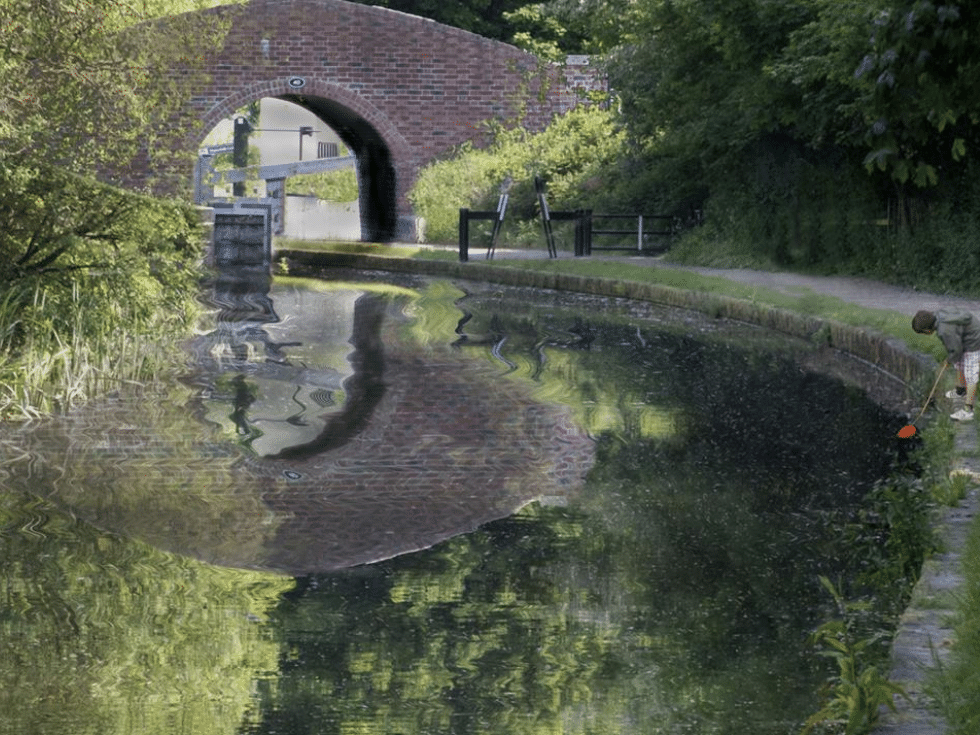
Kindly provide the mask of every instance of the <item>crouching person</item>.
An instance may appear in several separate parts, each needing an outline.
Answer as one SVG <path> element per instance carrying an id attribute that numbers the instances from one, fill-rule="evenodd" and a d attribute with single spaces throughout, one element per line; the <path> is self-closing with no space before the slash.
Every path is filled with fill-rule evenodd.
<path id="1" fill-rule="evenodd" d="M 978 379 L 980 381 L 980 320 L 970 312 L 953 309 L 940 309 L 935 312 L 921 310 L 917 312 L 912 321 L 913 331 L 922 334 L 937 334 L 947 351 L 947 364 L 955 365 L 958 372 L 958 382 L 956 394 L 964 396 L 964 406 L 952 414 L 951 418 L 958 421 L 973 421 Z"/>

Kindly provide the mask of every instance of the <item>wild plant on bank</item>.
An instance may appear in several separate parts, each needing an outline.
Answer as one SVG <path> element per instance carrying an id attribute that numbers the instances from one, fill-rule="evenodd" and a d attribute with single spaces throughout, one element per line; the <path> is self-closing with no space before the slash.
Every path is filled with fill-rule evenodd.
<path id="1" fill-rule="evenodd" d="M 840 617 L 822 624 L 812 635 L 813 642 L 822 648 L 820 654 L 833 658 L 837 665 L 837 672 L 828 682 L 828 696 L 823 707 L 807 719 L 801 734 L 818 733 L 842 733 L 846 735 L 863 735 L 870 732 L 877 722 L 881 706 L 887 706 L 895 711 L 894 696 L 909 698 L 901 686 L 888 680 L 868 658 L 868 650 L 886 635 L 880 631 L 861 639 L 855 633 L 854 617 L 863 609 L 861 603 L 844 601 L 842 592 L 825 577 L 821 576 L 820 581 L 833 597 Z"/>
<path id="2" fill-rule="evenodd" d="M 168 366 L 174 365 L 177 353 L 173 340 L 176 324 L 171 313 L 162 311 L 148 319 L 124 302 L 110 306 L 88 303 L 76 286 L 67 304 L 51 303 L 41 286 L 36 285 L 32 293 L 25 294 L 18 289 L 10 289 L 0 301 L 0 420 L 28 419 L 63 410 L 91 398 L 118 390 L 122 384 L 150 380 Z"/>
<path id="3" fill-rule="evenodd" d="M 0 419 L 27 418 L 67 408 L 79 402 L 118 388 L 125 380 L 144 380 L 166 362 L 171 344 L 188 328 L 195 316 L 202 242 L 199 217 L 193 209 L 176 201 L 155 199 L 112 187 L 56 169 L 0 156 L 0 214 L 8 226 L 0 232 Z"/>

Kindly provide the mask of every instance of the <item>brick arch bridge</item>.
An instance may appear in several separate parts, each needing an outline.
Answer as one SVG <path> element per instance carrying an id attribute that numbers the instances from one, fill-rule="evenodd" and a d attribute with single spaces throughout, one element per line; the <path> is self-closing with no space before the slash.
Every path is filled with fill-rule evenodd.
<path id="1" fill-rule="evenodd" d="M 178 18 L 181 23 L 194 15 L 219 19 L 228 29 L 222 46 L 204 60 L 208 78 L 193 93 L 185 112 L 191 121 L 174 147 L 195 156 L 208 131 L 248 103 L 267 96 L 287 100 L 311 111 L 337 132 L 356 157 L 360 197 L 362 240 L 383 241 L 413 236 L 414 217 L 407 195 L 421 167 L 465 141 L 480 140 L 487 120 L 506 122 L 521 118 L 526 128 L 537 129 L 578 102 L 577 87 L 593 88 L 595 76 L 589 66 L 547 64 L 518 48 L 402 12 L 336 0 L 253 0 L 246 4 L 219 7 Z"/>

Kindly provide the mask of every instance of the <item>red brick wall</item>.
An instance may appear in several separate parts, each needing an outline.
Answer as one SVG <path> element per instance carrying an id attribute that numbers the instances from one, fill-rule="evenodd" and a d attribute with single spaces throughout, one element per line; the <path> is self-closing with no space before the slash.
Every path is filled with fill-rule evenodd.
<path id="1" fill-rule="evenodd" d="M 191 124 L 178 146 L 194 154 L 208 131 L 238 108 L 261 97 L 289 97 L 295 102 L 320 104 L 333 118 L 324 120 L 337 130 L 349 118 L 353 138 L 375 135 L 390 154 L 397 212 L 402 218 L 412 214 L 406 196 L 420 166 L 466 140 L 480 139 L 485 120 L 514 121 L 523 106 L 525 126 L 539 130 L 553 115 L 575 105 L 576 96 L 566 85 L 562 69 L 506 44 L 400 12 L 336 0 L 254 0 L 246 5 L 220 7 L 206 12 L 231 22 L 225 42 L 207 62 L 211 72 L 210 83 L 193 94 Z M 306 81 L 301 89 L 292 89 L 288 81 L 296 76 Z M 581 67 L 576 67 L 575 84 L 581 84 Z M 263 39 L 268 40 L 268 54 L 263 54 Z M 544 84 L 544 98 L 538 98 Z"/>

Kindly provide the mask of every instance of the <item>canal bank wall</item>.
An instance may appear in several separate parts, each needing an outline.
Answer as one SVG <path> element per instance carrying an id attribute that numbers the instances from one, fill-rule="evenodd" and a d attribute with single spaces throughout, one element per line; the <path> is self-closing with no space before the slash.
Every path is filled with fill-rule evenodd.
<path id="1" fill-rule="evenodd" d="M 906 385 L 906 413 L 918 412 L 917 397 L 929 390 L 938 368 L 934 358 L 911 350 L 904 342 L 870 330 L 731 297 L 661 285 L 475 263 L 411 259 L 362 254 L 324 253 L 295 250 L 279 250 L 276 257 L 285 261 L 293 275 L 314 275 L 322 269 L 376 270 L 498 283 L 505 285 L 569 291 L 599 296 L 635 299 L 699 312 L 712 317 L 746 322 L 839 351 L 872 365 Z M 939 509 L 933 522 L 941 550 L 925 561 L 907 609 L 902 616 L 892 646 L 890 679 L 902 685 L 909 698 L 895 697 L 896 711 L 883 708 L 873 735 L 940 735 L 949 731 L 947 724 L 936 710 L 931 686 L 934 672 L 942 668 L 949 655 L 954 638 L 956 595 L 963 589 L 962 552 L 980 504 L 980 458 L 976 458 L 977 430 L 973 423 L 956 424 L 952 473 L 967 476 L 969 490 L 958 506 Z M 905 310 L 920 308 L 923 295 L 911 294 Z"/>
<path id="2" fill-rule="evenodd" d="M 655 284 L 475 263 L 411 259 L 362 254 L 330 253 L 287 249 L 277 251 L 276 259 L 285 261 L 291 275 L 314 274 L 322 268 L 345 268 L 359 270 L 376 270 L 498 283 L 502 285 L 568 291 L 598 296 L 634 299 L 700 312 L 714 318 L 742 321 L 844 352 L 870 364 L 908 385 L 934 380 L 937 364 L 932 358 L 911 350 L 900 340 L 834 321 L 801 314 L 731 297 Z"/>

